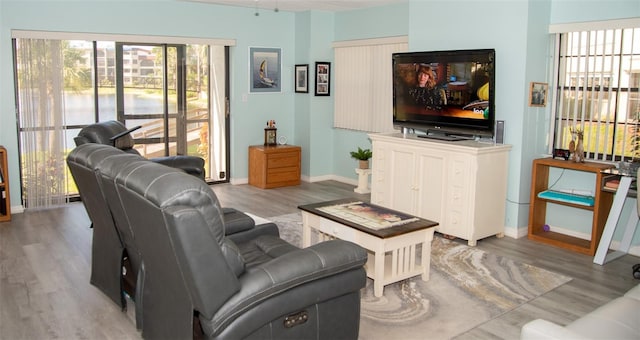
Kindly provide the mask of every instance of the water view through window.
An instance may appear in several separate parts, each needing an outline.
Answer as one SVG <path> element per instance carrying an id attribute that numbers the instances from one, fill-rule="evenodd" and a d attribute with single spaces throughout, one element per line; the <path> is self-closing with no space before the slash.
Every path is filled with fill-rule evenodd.
<path id="1" fill-rule="evenodd" d="M 226 47 L 212 45 L 123 43 L 111 41 L 89 41 L 34 39 L 15 39 L 16 68 L 21 148 L 22 187 L 41 187 L 67 196 L 76 192 L 75 185 L 63 162 L 57 161 L 53 170 L 48 159 L 64 157 L 75 146 L 74 139 L 81 128 L 98 121 L 119 120 L 128 127 L 143 126 L 132 134 L 136 149 L 147 158 L 177 154 L 198 156 L 205 159 L 207 179 L 213 181 L 226 180 L 227 170 L 225 108 L 225 72 L 211 74 L 211 70 L 226 70 Z M 63 176 L 66 184 L 50 186 L 36 176 L 46 168 L 49 176 Z M 54 149 L 64 150 L 61 157 Z M 218 85 L 211 89 L 210 84 Z"/>

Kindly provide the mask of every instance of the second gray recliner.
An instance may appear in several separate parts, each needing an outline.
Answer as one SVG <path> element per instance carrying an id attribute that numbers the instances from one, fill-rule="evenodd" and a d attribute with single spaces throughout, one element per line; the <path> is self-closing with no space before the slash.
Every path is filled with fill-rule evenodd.
<path id="1" fill-rule="evenodd" d="M 360 289 L 366 285 L 366 275 L 363 266 L 367 259 L 367 251 L 351 242 L 339 240 L 323 242 L 301 250 L 274 235 L 263 235 L 245 242 L 235 242 L 226 236 L 221 209 L 215 194 L 206 184 L 181 172 L 150 162 L 127 160 L 110 168 L 119 169 L 115 177 L 116 191 L 131 227 L 136 235 L 136 242 L 144 264 L 143 311 L 143 338 L 166 338 L 179 339 L 192 337 L 194 315 L 198 317 L 205 337 L 221 339 L 357 339 L 359 330 L 360 302 Z"/>

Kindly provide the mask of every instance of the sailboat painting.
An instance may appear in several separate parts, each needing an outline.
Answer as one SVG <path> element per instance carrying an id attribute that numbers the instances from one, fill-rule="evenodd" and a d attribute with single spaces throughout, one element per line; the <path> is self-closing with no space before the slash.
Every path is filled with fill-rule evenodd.
<path id="1" fill-rule="evenodd" d="M 250 47 L 249 53 L 250 57 L 250 93 L 273 92 L 281 92 L 281 49 L 277 48 L 270 48 Z"/>

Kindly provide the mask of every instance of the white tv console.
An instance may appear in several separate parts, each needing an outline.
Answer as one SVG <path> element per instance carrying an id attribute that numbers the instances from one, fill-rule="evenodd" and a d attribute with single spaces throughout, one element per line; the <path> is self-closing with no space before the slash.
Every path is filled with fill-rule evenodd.
<path id="1" fill-rule="evenodd" d="M 477 240 L 494 235 L 503 238 L 506 198 L 508 156 L 511 146 L 499 144 L 477 142 L 472 140 L 456 141 L 446 141 L 418 138 L 414 135 L 404 135 L 400 133 L 370 134 L 373 150 L 371 193 L 371 203 L 379 205 L 438 222 L 436 231 L 467 240 L 470 246 L 475 246 Z"/>

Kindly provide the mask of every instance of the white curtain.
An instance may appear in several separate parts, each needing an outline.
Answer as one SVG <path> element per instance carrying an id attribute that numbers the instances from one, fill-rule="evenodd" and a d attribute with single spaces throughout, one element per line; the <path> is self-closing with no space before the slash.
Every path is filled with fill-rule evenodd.
<path id="1" fill-rule="evenodd" d="M 66 166 L 64 123 L 64 87 L 62 42 L 58 40 L 28 39 L 16 39 L 16 59 L 18 98 L 18 112 L 20 133 L 20 149 L 22 165 L 23 203 L 26 208 L 43 208 L 63 204 L 66 200 L 65 178 Z"/>

